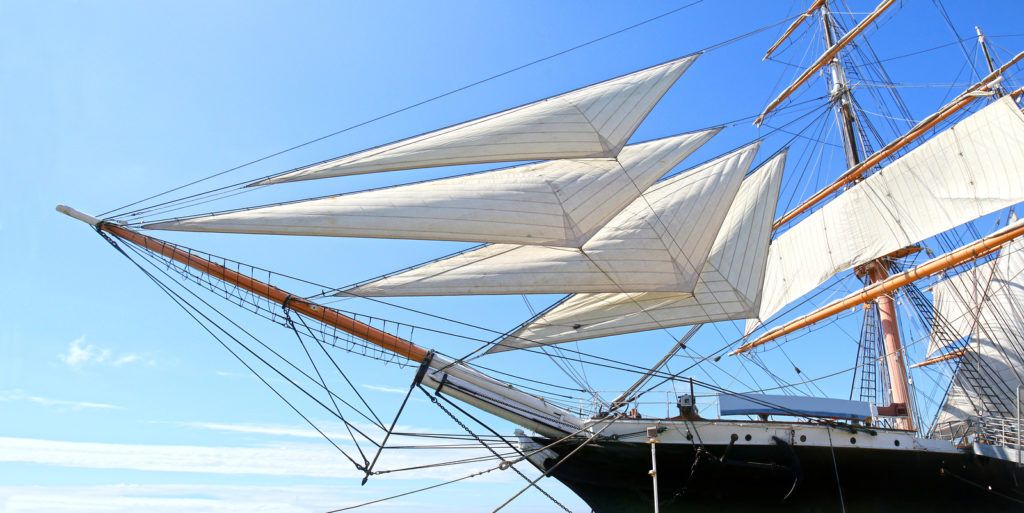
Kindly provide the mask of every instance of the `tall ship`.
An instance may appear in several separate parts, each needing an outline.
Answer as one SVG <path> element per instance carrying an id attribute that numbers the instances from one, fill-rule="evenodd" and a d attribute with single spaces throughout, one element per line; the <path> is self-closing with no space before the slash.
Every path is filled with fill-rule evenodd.
<path id="1" fill-rule="evenodd" d="M 1024 397 L 1024 223 L 1013 212 L 1024 199 L 1024 112 L 1012 76 L 1024 52 L 1001 59 L 980 29 L 970 39 L 985 66 L 932 114 L 915 121 L 864 38 L 880 20 L 900 24 L 897 1 L 884 0 L 868 12 L 852 13 L 828 0 L 815 0 L 786 20 L 680 57 L 536 101 L 486 115 L 295 169 L 239 180 L 206 190 L 202 180 L 97 216 L 60 204 L 57 210 L 88 224 L 291 407 L 298 396 L 310 411 L 294 407 L 367 481 L 397 470 L 382 463 L 397 439 L 417 436 L 400 428 L 410 399 L 429 402 L 461 429 L 459 440 L 479 445 L 486 468 L 454 481 L 494 472 L 514 472 L 524 480 L 495 508 L 497 512 L 528 491 L 550 497 L 552 511 L 569 510 L 544 489 L 553 478 L 574 492 L 595 512 L 687 512 L 1024 511 L 1022 404 Z M 769 29 L 780 33 L 764 59 L 796 52 L 794 41 L 813 39 L 822 51 L 799 62 L 789 83 L 749 85 L 770 98 L 762 110 L 726 123 L 678 115 L 677 131 L 637 142 L 633 134 L 666 95 L 726 46 Z M 244 255 L 222 256 L 167 239 L 185 235 L 200 244 L 214 234 L 250 234 L 281 247 L 298 236 L 337 238 L 341 252 L 348 237 L 468 243 L 454 253 L 351 284 L 253 266 Z M 401 366 L 405 399 L 392 412 L 374 406 L 348 377 L 354 367 Z M 488 325 L 449 306 L 452 298 L 485 303 L 494 296 L 521 297 L 532 314 L 509 325 Z M 336 194 L 330 185 L 362 175 L 403 171 L 406 183 Z M 758 135 L 700 163 L 687 158 L 726 132 L 750 130 Z M 612 369 L 621 379 L 612 393 L 590 384 L 587 368 Z M 345 429 L 353 445 L 339 445 L 312 419 L 324 413 Z M 812 377 L 795 363 L 809 352 L 836 370 Z M 817 383 L 838 376 L 850 383 L 846 396 L 829 395 Z M 629 344 L 634 359 L 602 356 L 601 344 Z M 451 168 L 442 178 L 421 179 L 417 172 Z M 822 157 L 826 148 L 842 158 L 830 165 Z M 333 257 L 297 253 L 295 260 Z"/>

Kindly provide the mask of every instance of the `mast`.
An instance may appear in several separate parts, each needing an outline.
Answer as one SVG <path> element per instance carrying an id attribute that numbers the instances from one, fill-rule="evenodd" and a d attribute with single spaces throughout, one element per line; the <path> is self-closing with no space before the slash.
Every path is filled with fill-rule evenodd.
<path id="1" fill-rule="evenodd" d="M 976 31 L 978 38 L 979 45 L 980 45 L 984 55 L 986 64 L 991 74 L 995 69 L 994 59 L 991 54 L 984 36 L 980 27 L 976 26 Z M 1005 91 L 1003 87 L 997 84 L 993 89 L 995 96 L 999 98 L 1005 95 Z"/>
<path id="2" fill-rule="evenodd" d="M 861 157 L 855 136 L 856 120 L 852 111 L 852 98 L 845 71 L 839 58 L 839 53 L 836 53 L 829 62 L 829 66 L 832 80 L 832 87 L 829 93 L 831 102 L 835 105 L 836 112 L 843 135 L 844 148 L 848 169 L 860 163 Z M 824 36 L 827 47 L 832 47 L 834 43 L 834 30 L 831 20 L 831 15 L 826 1 L 821 7 L 821 13 Z"/>
<path id="3" fill-rule="evenodd" d="M 878 307 L 889 378 L 890 413 L 903 417 L 896 422 L 898 428 L 910 430 L 914 429 L 910 406 L 911 402 L 905 363 L 903 357 L 903 348 L 899 334 L 898 320 L 894 302 L 891 295 L 883 295 L 875 301 Z M 847 168 L 853 168 L 861 163 L 861 149 L 858 145 L 856 137 L 857 120 L 853 112 L 852 94 L 849 87 L 844 68 L 837 52 L 829 64 L 832 81 L 830 97 L 834 105 L 842 132 Z M 862 266 L 858 273 L 868 277 L 872 285 L 881 282 L 888 278 L 888 260 L 883 257 Z M 826 1 L 821 8 L 821 14 L 826 45 L 831 48 L 834 44 L 834 29 L 828 5 Z"/>

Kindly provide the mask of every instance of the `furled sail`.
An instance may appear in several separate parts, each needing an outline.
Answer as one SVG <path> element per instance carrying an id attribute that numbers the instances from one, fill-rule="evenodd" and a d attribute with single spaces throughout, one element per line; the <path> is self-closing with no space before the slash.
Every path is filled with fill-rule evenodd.
<path id="1" fill-rule="evenodd" d="M 632 201 L 685 158 L 720 131 L 716 128 L 627 146 L 613 159 L 559 160 L 402 186 L 209 216 L 145 225 L 147 229 L 242 233 L 393 238 L 569 246 L 579 246 Z"/>
<path id="2" fill-rule="evenodd" d="M 253 183 L 257 185 L 387 171 L 467 164 L 572 158 L 615 157 L 647 114 L 696 58 L 695 54 L 546 99 L 463 123 L 324 162 Z"/>
<path id="3" fill-rule="evenodd" d="M 776 238 L 770 246 L 766 278 L 759 318 L 762 322 L 837 273 L 948 230 L 969 221 L 1024 200 L 1024 176 L 1018 171 L 1024 168 L 1024 117 L 1008 96 L 977 112 L 856 185 Z M 748 326 L 748 332 L 757 326 L 753 320 Z"/>
<path id="4" fill-rule="evenodd" d="M 691 324 L 748 318 L 757 314 L 771 230 L 785 159 L 784 151 L 768 161 L 744 180 L 722 225 L 693 293 L 655 292 L 591 294 L 576 294 L 539 316 L 505 337 L 488 351 L 495 352 Z"/>
<path id="5" fill-rule="evenodd" d="M 1024 273 L 1024 241 L 1018 239 L 1005 246 L 997 259 L 936 284 L 935 311 L 951 323 L 955 330 L 962 329 L 970 336 L 967 353 L 963 356 L 937 422 L 937 431 L 949 430 L 958 422 L 973 416 L 1012 416 L 1017 409 L 1014 405 L 1017 387 L 1024 384 Z"/>
<path id="6" fill-rule="evenodd" d="M 666 291 L 691 292 L 731 204 L 759 146 L 759 141 L 696 168 L 655 184 L 613 218 L 580 247 L 533 246 L 496 244 L 469 251 L 344 291 L 337 295 L 380 296 L 448 295 Z"/>

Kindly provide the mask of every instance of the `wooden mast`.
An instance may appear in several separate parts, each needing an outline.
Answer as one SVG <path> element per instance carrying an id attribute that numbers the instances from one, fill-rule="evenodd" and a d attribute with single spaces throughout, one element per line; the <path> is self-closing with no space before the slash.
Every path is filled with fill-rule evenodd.
<path id="1" fill-rule="evenodd" d="M 902 417 L 895 422 L 898 428 L 910 430 L 914 429 L 910 408 L 911 398 L 903 355 L 903 348 L 900 340 L 896 308 L 891 296 L 882 295 L 877 302 L 889 377 L 891 409 L 898 415 Z M 861 145 L 857 145 L 857 121 L 854 115 L 852 96 L 843 66 L 837 53 L 830 62 L 832 82 L 830 97 L 835 106 L 839 123 L 842 131 L 847 168 L 857 168 L 861 163 Z M 872 283 L 878 283 L 888 278 L 887 260 L 883 258 L 867 264 L 868 270 L 866 274 Z M 826 44 L 830 47 L 835 46 L 831 15 L 826 1 L 821 8 L 822 23 Z"/>
<path id="2" fill-rule="evenodd" d="M 991 74 L 995 71 L 995 66 L 993 58 L 988 47 L 987 42 L 979 26 L 975 26 L 979 44 L 981 46 L 986 62 L 988 68 Z M 993 91 L 997 97 L 1001 97 L 1005 95 L 1005 91 L 1001 85 L 996 85 L 993 89 Z"/>

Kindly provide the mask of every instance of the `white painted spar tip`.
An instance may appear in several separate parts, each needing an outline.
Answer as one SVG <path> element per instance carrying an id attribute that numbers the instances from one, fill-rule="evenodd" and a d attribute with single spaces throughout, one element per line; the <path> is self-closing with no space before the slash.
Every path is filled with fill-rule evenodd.
<path id="1" fill-rule="evenodd" d="M 62 204 L 58 204 L 56 207 L 57 211 L 95 227 L 102 221 L 99 219 Z"/>

